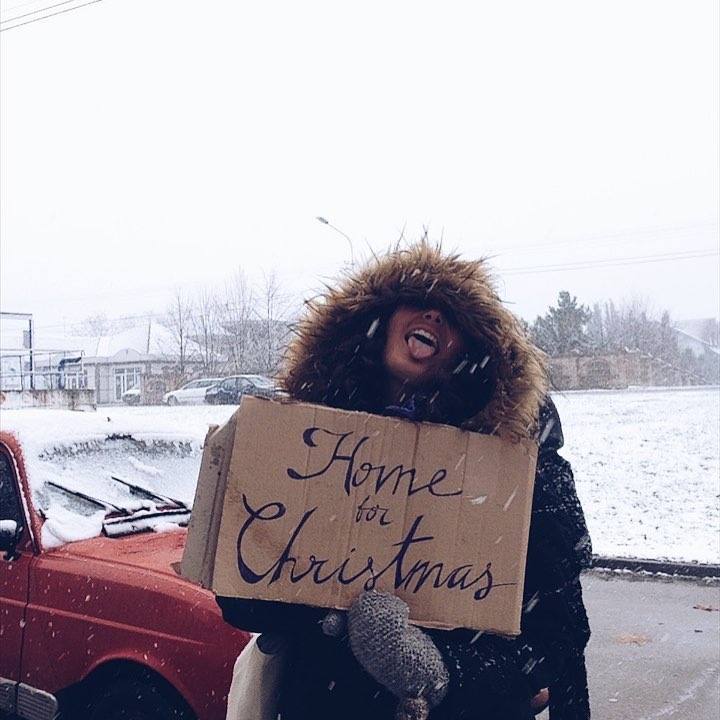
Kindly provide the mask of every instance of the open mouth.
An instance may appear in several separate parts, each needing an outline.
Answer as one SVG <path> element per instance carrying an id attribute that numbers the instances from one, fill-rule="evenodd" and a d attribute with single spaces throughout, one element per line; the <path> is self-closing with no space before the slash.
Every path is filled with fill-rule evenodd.
<path id="1" fill-rule="evenodd" d="M 407 334 L 405 339 L 412 358 L 419 360 L 428 358 L 433 356 L 439 351 L 439 341 L 437 337 L 429 331 L 422 329 L 414 329 Z"/>

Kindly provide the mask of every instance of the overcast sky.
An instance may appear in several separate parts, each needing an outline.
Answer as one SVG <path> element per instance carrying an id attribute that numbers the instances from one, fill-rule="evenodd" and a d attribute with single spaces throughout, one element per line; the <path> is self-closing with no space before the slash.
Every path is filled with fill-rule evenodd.
<path id="1" fill-rule="evenodd" d="M 469 258 L 492 254 L 504 300 L 530 321 L 567 288 L 585 303 L 638 296 L 678 318 L 717 317 L 720 292 L 718 276 L 718 3 L 714 0 L 570 2 L 282 2 L 260 3 L 105 0 L 2 33 L 1 182 L 2 218 L 0 302 L 4 311 L 33 312 L 38 327 L 60 328 L 99 312 L 110 317 L 164 311 L 176 286 L 199 287 L 221 282 L 239 267 L 254 281 L 272 269 L 300 302 L 351 258 L 344 235 L 314 219 L 320 214 L 352 238 L 356 257 L 427 228 Z M 5 0 L 2 28 L 41 16 L 7 21 L 50 5 L 52 1 Z"/>

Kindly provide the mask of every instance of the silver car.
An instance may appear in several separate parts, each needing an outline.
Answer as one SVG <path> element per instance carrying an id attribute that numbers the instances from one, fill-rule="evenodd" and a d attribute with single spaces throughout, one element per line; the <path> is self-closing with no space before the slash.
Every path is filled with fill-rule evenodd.
<path id="1" fill-rule="evenodd" d="M 200 404 L 204 403 L 206 393 L 207 389 L 221 382 L 223 378 L 201 378 L 189 382 L 178 389 L 167 393 L 163 397 L 163 403 L 168 405 L 191 404 Z"/>

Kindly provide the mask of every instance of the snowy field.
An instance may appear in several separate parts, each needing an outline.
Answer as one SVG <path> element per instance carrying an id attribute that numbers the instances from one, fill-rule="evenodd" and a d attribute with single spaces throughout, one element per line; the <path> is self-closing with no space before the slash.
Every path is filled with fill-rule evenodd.
<path id="1" fill-rule="evenodd" d="M 635 391 L 567 392 L 553 396 L 561 416 L 565 438 L 562 454 L 572 463 L 579 495 L 583 505 L 595 552 L 603 555 L 720 563 L 720 388 L 698 389 L 639 389 Z"/>
<path id="2" fill-rule="evenodd" d="M 604 555 L 720 563 L 720 389 L 706 389 L 664 389 L 617 392 L 603 391 L 562 393 L 554 395 L 563 423 L 565 446 L 562 453 L 572 464 L 596 553 Z M 105 407 L 92 414 L 56 410 L 4 410 L 0 415 L 1 429 L 15 430 L 22 440 L 33 485 L 37 488 L 53 477 L 70 487 L 97 487 L 99 468 L 110 459 L 113 471 L 130 480 L 186 501 L 191 501 L 204 437 L 210 423 L 222 424 L 235 410 L 233 406 L 193 406 L 185 407 Z M 98 517 L 88 518 L 87 525 L 72 531 L 66 509 L 54 506 L 47 541 L 51 544 L 98 532 Z M 159 443 L 171 452 L 141 452 L 120 442 L 108 453 L 95 446 L 109 433 L 119 437 L 129 432 L 152 448 Z M 112 493 L 120 492 L 115 483 Z"/>

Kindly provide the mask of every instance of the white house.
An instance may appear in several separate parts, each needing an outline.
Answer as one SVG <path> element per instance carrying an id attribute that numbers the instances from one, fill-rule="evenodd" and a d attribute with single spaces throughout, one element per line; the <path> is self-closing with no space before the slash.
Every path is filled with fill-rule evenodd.
<path id="1" fill-rule="evenodd" d="M 94 391 L 96 404 L 106 404 L 120 402 L 125 391 L 138 386 L 154 400 L 176 382 L 177 354 L 175 341 L 172 332 L 154 320 L 144 320 L 118 331 L 110 331 L 96 336 L 54 335 L 39 330 L 35 335 L 33 352 L 26 348 L 15 351 L 4 349 L 2 367 L 2 390 L 7 392 L 26 390 L 86 389 Z"/>
<path id="2" fill-rule="evenodd" d="M 678 347 L 681 352 L 688 349 L 697 357 L 703 357 L 706 353 L 720 356 L 720 348 L 718 344 L 718 321 L 712 318 L 678 321 L 674 323 Z"/>

